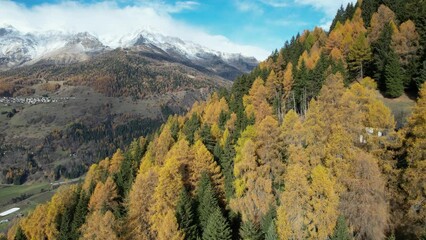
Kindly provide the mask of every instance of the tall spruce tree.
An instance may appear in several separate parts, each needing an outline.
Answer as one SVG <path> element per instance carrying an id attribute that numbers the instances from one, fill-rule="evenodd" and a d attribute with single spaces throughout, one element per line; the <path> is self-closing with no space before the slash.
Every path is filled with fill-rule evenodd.
<path id="1" fill-rule="evenodd" d="M 269 210 L 266 214 L 266 215 L 262 217 L 261 226 L 261 228 L 262 232 L 266 235 L 269 231 L 269 227 L 270 229 L 271 224 L 273 224 L 274 220 L 276 217 L 276 210 L 275 206 L 271 206 Z"/>
<path id="2" fill-rule="evenodd" d="M 391 48 L 388 54 L 385 65 L 384 74 L 385 91 L 385 95 L 388 97 L 394 98 L 399 97 L 404 93 L 404 77 L 403 72 L 397 55 Z"/>
<path id="3" fill-rule="evenodd" d="M 209 219 L 215 210 L 219 208 L 218 200 L 210 179 L 207 173 L 203 172 L 197 189 L 198 189 L 197 195 L 198 205 L 197 210 L 200 227 L 203 231 L 206 229 Z"/>
<path id="4" fill-rule="evenodd" d="M 371 71 L 366 75 L 373 75 L 374 79 L 378 80 L 378 85 L 381 91 L 385 91 L 386 86 L 384 74 L 385 70 L 386 60 L 391 49 L 391 44 L 393 31 L 390 24 L 386 24 L 384 27 L 382 32 L 378 40 L 372 45 L 373 53 L 373 65 Z"/>
<path id="5" fill-rule="evenodd" d="M 263 236 L 262 235 L 261 231 L 258 226 L 253 223 L 253 222 L 249 220 L 245 222 L 244 222 L 241 227 L 239 233 L 240 231 L 240 236 L 242 240 L 261 240 Z"/>
<path id="6" fill-rule="evenodd" d="M 265 240 L 278 240 L 278 235 L 276 229 L 275 221 L 272 221 L 269 226 L 268 231 L 267 231 L 265 236 Z"/>
<path id="7" fill-rule="evenodd" d="M 208 222 L 204 231 L 202 237 L 203 240 L 231 240 L 232 238 L 232 232 L 230 228 L 229 224 L 227 220 L 223 215 L 220 209 L 221 208 L 216 208 L 214 212 L 209 216 Z"/>
<path id="8" fill-rule="evenodd" d="M 351 240 L 352 238 L 350 233 L 345 219 L 344 216 L 340 215 L 337 221 L 337 222 L 333 235 L 331 238 L 331 240 Z"/>
<path id="9" fill-rule="evenodd" d="M 80 238 L 81 233 L 80 228 L 84 223 L 88 212 L 88 208 L 89 198 L 84 190 L 82 190 L 81 192 L 80 190 L 80 195 L 76 206 L 73 218 L 71 224 L 70 238 L 74 240 L 76 240 Z"/>
<path id="10" fill-rule="evenodd" d="M 234 179 L 233 168 L 233 160 L 235 156 L 235 152 L 233 146 L 231 145 L 232 137 L 233 136 L 228 136 L 228 137 L 225 142 L 223 149 L 220 156 L 219 161 L 225 181 L 225 195 L 227 199 L 229 199 L 233 196 L 234 192 L 234 187 L 233 183 Z M 218 147 L 220 147 L 219 144 Z"/>
<path id="11" fill-rule="evenodd" d="M 185 187 L 181 192 L 179 201 L 176 208 L 176 217 L 179 227 L 179 228 L 185 235 L 185 239 L 190 240 L 196 240 L 198 236 L 197 227 L 195 218 L 194 209 L 193 210 L 194 205 L 193 201 L 189 195 Z"/>
<path id="12" fill-rule="evenodd" d="M 424 61 L 423 62 L 422 67 L 421 67 L 417 77 L 415 78 L 415 82 L 418 89 L 420 89 L 422 85 L 426 80 L 426 60 Z"/>
<path id="13" fill-rule="evenodd" d="M 59 234 L 58 239 L 61 240 L 66 240 L 71 239 L 71 233 L 70 235 L 71 227 L 71 217 L 73 214 L 73 210 L 72 212 L 69 208 L 65 210 L 61 217 L 59 226 L 60 226 L 59 230 Z"/>
<path id="14" fill-rule="evenodd" d="M 27 240 L 27 238 L 22 228 L 20 227 L 22 226 L 18 226 L 18 228 L 17 228 L 14 240 Z"/>

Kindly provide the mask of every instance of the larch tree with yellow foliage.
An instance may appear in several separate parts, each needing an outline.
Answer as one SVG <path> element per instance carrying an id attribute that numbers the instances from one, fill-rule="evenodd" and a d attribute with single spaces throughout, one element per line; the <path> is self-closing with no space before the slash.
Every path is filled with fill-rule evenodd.
<path id="1" fill-rule="evenodd" d="M 376 42 L 380 37 L 381 33 L 384 29 L 385 25 L 395 21 L 396 17 L 394 12 L 386 6 L 381 4 L 377 12 L 373 14 L 371 19 L 370 26 L 369 30 L 368 30 L 370 43 Z"/>
<path id="2" fill-rule="evenodd" d="M 405 146 L 407 154 L 406 162 L 408 166 L 403 175 L 403 183 L 402 185 L 406 195 L 406 205 L 407 203 L 406 216 L 411 226 L 413 232 L 419 237 L 426 233 L 424 227 L 426 223 L 426 152 L 426 83 L 421 87 L 420 97 L 416 105 L 413 110 L 412 116 L 408 119 L 408 124 L 405 130 L 406 134 L 406 139 Z"/>
<path id="3" fill-rule="evenodd" d="M 317 239 L 326 239 L 333 234 L 333 232 L 338 216 L 338 211 L 339 197 L 335 189 L 336 184 L 333 178 L 325 167 L 319 165 L 312 169 L 311 176 L 310 190 L 309 192 L 310 198 L 308 202 L 310 207 L 307 213 L 307 218 L 309 222 L 307 228 L 309 232 L 310 238 Z"/>
<path id="4" fill-rule="evenodd" d="M 114 154 L 111 159 L 110 161 L 109 172 L 110 174 L 114 174 L 118 172 L 122 163 L 124 160 L 123 151 L 122 153 L 121 149 L 118 149 Z"/>
<path id="5" fill-rule="evenodd" d="M 66 187 L 62 187 L 52 198 L 50 202 L 37 206 L 35 210 L 25 219 L 20 222 L 20 225 L 26 236 L 30 239 L 46 239 L 50 240 L 57 239 L 59 235 L 58 226 L 57 226 L 60 215 L 65 213 L 66 207 L 71 204 L 73 200 L 77 190 L 76 186 Z"/>
<path id="6" fill-rule="evenodd" d="M 246 112 L 249 117 L 254 116 L 257 123 L 263 120 L 267 116 L 272 115 L 272 108 L 269 104 L 267 100 L 268 92 L 267 88 L 264 86 L 264 82 L 261 78 L 257 78 L 254 82 L 249 92 L 249 94 L 244 96 L 243 101 Z"/>
<path id="7" fill-rule="evenodd" d="M 103 214 L 101 211 L 94 211 L 88 218 L 86 222 L 82 227 L 82 235 L 81 239 L 90 240 L 103 240 L 107 239 L 112 240 L 118 240 L 117 231 L 118 226 L 114 214 L 110 211 L 108 211 Z"/>
<path id="8" fill-rule="evenodd" d="M 192 148 L 193 156 L 194 156 L 193 161 L 189 162 L 188 165 L 190 173 L 189 180 L 192 186 L 195 188 L 200 179 L 203 172 L 207 173 L 211 179 L 216 191 L 219 193 L 221 199 L 224 200 L 224 180 L 222 175 L 220 166 L 216 162 L 213 157 L 213 156 L 204 145 L 201 140 L 198 140 Z"/>
<path id="9" fill-rule="evenodd" d="M 307 179 L 308 175 L 308 171 L 299 163 L 293 163 L 287 167 L 287 171 L 285 177 L 285 187 L 283 192 L 280 197 L 280 205 L 277 210 L 277 219 L 276 223 L 278 236 L 281 240 L 294 239 L 305 239 L 309 236 L 308 234 L 307 227 L 309 223 L 308 215 L 309 207 L 309 195 L 310 187 Z"/>
<path id="10" fill-rule="evenodd" d="M 178 197 L 183 187 L 183 182 L 181 173 L 181 169 L 182 163 L 172 156 L 169 156 L 166 160 L 164 166 L 160 169 L 158 179 L 158 184 L 155 189 L 153 197 L 153 204 L 150 209 L 150 222 L 151 228 L 155 234 L 155 237 L 166 236 L 170 233 L 174 232 L 178 229 L 171 225 L 166 230 L 163 221 L 164 219 L 170 211 L 174 211 L 176 207 L 177 203 L 179 199 Z"/>
<path id="11" fill-rule="evenodd" d="M 127 237 L 131 239 L 138 239 L 145 240 L 154 239 L 153 233 L 151 229 L 150 220 L 150 210 L 154 203 L 154 199 L 153 197 L 155 189 L 158 183 L 158 173 L 156 172 L 156 168 L 151 168 L 138 174 L 130 192 L 128 197 L 127 204 L 128 213 L 126 231 Z"/>
<path id="12" fill-rule="evenodd" d="M 114 180 L 110 177 L 109 176 L 105 183 L 99 182 L 98 182 L 92 195 L 89 202 L 89 210 L 92 211 L 100 211 L 104 212 L 108 210 L 113 211 L 117 210 L 118 202 L 118 197 L 117 188 Z"/>

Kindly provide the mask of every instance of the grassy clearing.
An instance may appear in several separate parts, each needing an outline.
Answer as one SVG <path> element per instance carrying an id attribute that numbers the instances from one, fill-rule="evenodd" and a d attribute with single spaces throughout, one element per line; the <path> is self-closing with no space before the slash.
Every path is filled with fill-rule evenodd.
<path id="1" fill-rule="evenodd" d="M 50 190 L 50 183 L 33 183 L 35 184 L 23 185 L 0 185 L 0 210 L 2 209 L 7 205 L 9 205 L 14 201 L 12 200 L 23 196 L 24 194 L 28 196 L 32 196 L 38 194 L 39 194 L 44 191 Z"/>
<path id="2" fill-rule="evenodd" d="M 15 218 L 21 214 L 26 215 L 32 210 L 39 204 L 49 201 L 55 192 L 55 190 L 51 190 L 51 186 L 50 183 L 32 183 L 34 184 L 22 185 L 0 185 L 0 213 L 14 207 L 20 208 L 20 210 L 14 213 L 4 217 L 0 217 L 0 221 L 8 219 L 10 222 L 0 224 L 0 232 L 5 232 L 10 226 Z"/>
<path id="3" fill-rule="evenodd" d="M 401 96 L 401 97 L 393 99 L 385 98 L 381 95 L 379 97 L 384 103 L 388 108 L 390 108 L 394 116 L 397 123 L 397 128 L 399 128 L 403 127 L 406 123 L 408 118 L 411 114 L 413 108 L 415 104 L 415 101 L 411 99 L 405 94 Z"/>

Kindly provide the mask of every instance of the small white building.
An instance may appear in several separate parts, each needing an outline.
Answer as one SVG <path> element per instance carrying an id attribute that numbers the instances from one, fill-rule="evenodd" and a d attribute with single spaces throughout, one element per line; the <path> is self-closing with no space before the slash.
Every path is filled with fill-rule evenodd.
<path id="1" fill-rule="evenodd" d="M 0 217 L 3 217 L 13 213 L 20 210 L 20 208 L 12 208 L 8 210 L 1 213 L 0 212 Z"/>

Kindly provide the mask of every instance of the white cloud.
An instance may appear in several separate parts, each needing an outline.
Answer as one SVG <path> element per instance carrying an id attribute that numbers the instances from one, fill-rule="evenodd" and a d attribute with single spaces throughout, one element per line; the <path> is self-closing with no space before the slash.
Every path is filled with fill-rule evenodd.
<path id="1" fill-rule="evenodd" d="M 264 13 L 263 9 L 258 5 L 256 1 L 248 0 L 234 0 L 234 4 L 239 11 L 244 12 L 251 12 L 256 14 L 261 15 Z"/>
<path id="2" fill-rule="evenodd" d="M 277 26 L 281 26 L 285 27 L 290 26 L 307 26 L 310 24 L 304 21 L 299 20 L 295 18 L 293 19 L 289 18 L 285 18 L 283 19 L 279 19 L 269 20 L 265 21 L 269 24 Z"/>
<path id="3" fill-rule="evenodd" d="M 194 8 L 198 6 L 198 2 L 192 1 L 185 1 L 177 2 L 173 5 L 168 5 L 161 1 L 141 1 L 136 5 L 121 7 L 114 1 L 93 3 L 94 4 L 83 4 L 69 1 L 56 4 L 47 4 L 39 5 L 29 8 L 11 1 L 5 0 L 0 0 L 0 24 L 9 24 L 24 32 L 44 31 L 55 30 L 70 32 L 81 32 L 86 31 L 95 35 L 102 41 L 107 42 L 111 42 L 115 41 L 123 35 L 144 29 L 153 30 L 165 35 L 178 37 L 184 40 L 189 40 L 215 50 L 232 53 L 241 53 L 248 56 L 253 56 L 261 60 L 268 56 L 269 52 L 259 47 L 234 43 L 224 36 L 220 35 L 213 35 L 200 28 L 192 26 L 188 24 L 172 18 L 170 12 L 177 12 Z"/>
<path id="4" fill-rule="evenodd" d="M 260 0 L 260 2 L 262 2 L 264 4 L 272 6 L 272 7 L 281 8 L 288 6 L 288 1 L 284 0 Z"/>

